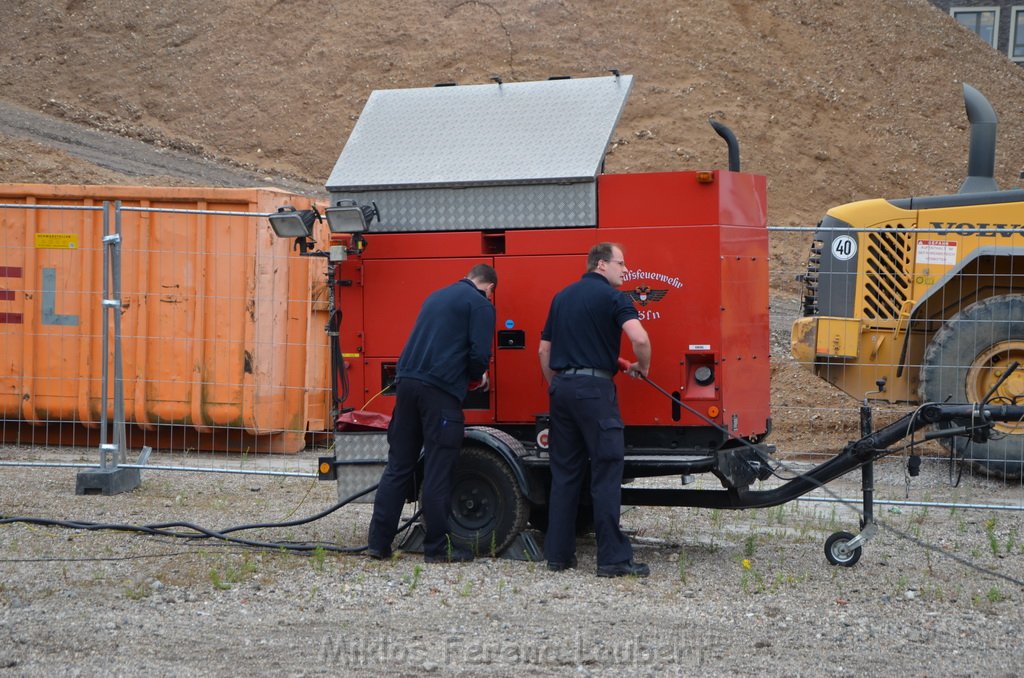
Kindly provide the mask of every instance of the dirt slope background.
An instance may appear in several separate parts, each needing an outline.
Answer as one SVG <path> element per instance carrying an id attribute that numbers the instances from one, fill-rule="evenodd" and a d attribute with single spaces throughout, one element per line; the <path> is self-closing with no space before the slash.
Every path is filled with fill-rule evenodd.
<path id="1" fill-rule="evenodd" d="M 864 197 L 938 193 L 955 189 L 966 168 L 967 131 L 959 82 L 968 81 L 988 96 L 1003 121 L 997 171 L 1002 186 L 1017 185 L 1024 165 L 1024 72 L 924 0 L 708 0 L 623 3 L 537 0 L 531 2 L 394 0 L 323 3 L 310 0 L 246 0 L 213 4 L 196 0 L 150 4 L 139 0 L 9 0 L 0 5 L 4 37 L 0 50 L 0 96 L 25 107 L 138 139 L 322 185 L 371 90 L 430 85 L 437 82 L 486 83 L 494 74 L 510 81 L 542 79 L 552 75 L 597 76 L 614 67 L 637 78 L 606 167 L 611 172 L 722 167 L 725 148 L 704 121 L 711 114 L 733 127 L 740 139 L 745 169 L 769 176 L 772 224 L 813 224 L 829 206 Z M 31 174 L 33 149 L 22 146 L 0 160 L 0 180 L 48 180 L 45 173 Z M 81 166 L 73 175 L 57 173 L 61 181 L 110 180 Z"/>
<path id="2" fill-rule="evenodd" d="M 552 75 L 597 76 L 616 68 L 637 78 L 614 138 L 605 169 L 612 173 L 724 167 L 726 149 L 705 121 L 711 115 L 732 127 L 740 139 L 743 169 L 768 176 L 771 224 L 812 226 L 829 207 L 856 199 L 954 192 L 965 174 L 968 132 L 960 82 L 970 82 L 989 98 L 1001 119 L 996 177 L 1002 187 L 1018 186 L 1024 163 L 1024 71 L 924 0 L 647 0 L 635 3 L 569 1 L 391 0 L 323 3 L 312 0 L 266 0 L 146 2 L 139 0 L 7 0 L 0 4 L 0 118 L 34 113 L 145 143 L 153 151 L 204 158 L 256 183 L 317 192 L 324 183 L 371 90 L 456 82 L 464 84 L 542 79 Z M 158 161 L 149 172 L 135 165 L 105 163 L 41 134 L 0 125 L 0 182 L 210 184 L 230 181 L 205 172 L 174 172 Z M 852 402 L 796 367 L 788 357 L 788 323 L 798 311 L 798 287 L 792 280 L 806 256 L 807 234 L 773 234 L 773 349 L 776 426 L 800 432 L 811 415 L 804 410 L 789 423 L 787 407 L 830 406 Z M 137 145 L 122 152 L 130 157 L 141 154 Z"/>

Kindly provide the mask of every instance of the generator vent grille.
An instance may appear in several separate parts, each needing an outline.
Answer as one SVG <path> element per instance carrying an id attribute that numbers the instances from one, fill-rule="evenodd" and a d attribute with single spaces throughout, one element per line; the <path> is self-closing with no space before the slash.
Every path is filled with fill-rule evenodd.
<path id="1" fill-rule="evenodd" d="M 878 232 L 867 234 L 866 243 L 864 291 L 862 301 L 862 313 L 865 318 L 877 320 L 897 319 L 911 292 L 911 279 L 910 272 L 912 264 L 911 250 L 912 240 L 906 232 L 906 226 L 901 223 L 891 223 L 881 227 Z"/>

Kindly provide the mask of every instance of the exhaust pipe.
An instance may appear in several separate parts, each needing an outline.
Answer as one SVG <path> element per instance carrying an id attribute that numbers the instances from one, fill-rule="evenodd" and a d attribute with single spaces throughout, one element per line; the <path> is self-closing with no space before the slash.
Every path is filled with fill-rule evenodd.
<path id="1" fill-rule="evenodd" d="M 963 87 L 965 105 L 968 119 L 971 124 L 968 164 L 968 175 L 960 187 L 958 193 L 973 193 L 999 191 L 998 186 L 994 179 L 994 175 L 997 117 L 988 100 L 976 89 L 964 82 Z"/>
<path id="2" fill-rule="evenodd" d="M 728 167 L 729 171 L 736 172 L 740 172 L 740 160 L 738 142 L 733 132 L 726 126 L 710 118 L 709 122 L 717 134 L 726 141 L 728 149 Z"/>

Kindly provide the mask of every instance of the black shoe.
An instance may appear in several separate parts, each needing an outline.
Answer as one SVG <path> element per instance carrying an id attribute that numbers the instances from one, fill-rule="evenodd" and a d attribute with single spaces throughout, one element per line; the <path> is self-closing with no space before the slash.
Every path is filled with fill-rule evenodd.
<path id="1" fill-rule="evenodd" d="M 597 568 L 597 577 L 616 577 L 627 576 L 648 577 L 650 573 L 650 569 L 646 564 L 634 562 L 632 559 L 621 563 L 599 566 Z"/>
<path id="2" fill-rule="evenodd" d="M 377 549 L 369 546 L 366 550 L 366 554 L 371 558 L 377 560 L 386 560 L 392 558 L 392 549 L 388 547 L 384 549 Z"/>
<path id="3" fill-rule="evenodd" d="M 547 566 L 548 570 L 554 572 L 560 572 L 569 569 L 575 569 L 577 566 L 577 558 L 574 556 L 567 562 L 548 561 Z"/>
<path id="4" fill-rule="evenodd" d="M 430 554 L 424 553 L 424 561 L 427 563 L 453 563 L 470 562 L 474 560 L 474 556 L 472 552 L 466 549 L 458 548 L 451 548 L 438 554 Z"/>

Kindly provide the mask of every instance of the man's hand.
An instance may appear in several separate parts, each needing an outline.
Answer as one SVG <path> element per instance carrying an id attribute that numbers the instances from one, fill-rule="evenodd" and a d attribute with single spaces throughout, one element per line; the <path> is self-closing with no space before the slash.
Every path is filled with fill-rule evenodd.
<path id="1" fill-rule="evenodd" d="M 633 362 L 628 365 L 624 371 L 631 377 L 634 378 L 646 377 L 650 368 L 646 369 L 642 368 L 639 362 Z"/>
<path id="2" fill-rule="evenodd" d="M 629 367 L 627 371 L 630 376 L 634 378 L 647 377 L 649 370 L 649 366 L 646 368 L 642 367 L 639 362 L 633 362 Z"/>
<path id="3" fill-rule="evenodd" d="M 489 391 L 489 382 L 488 373 L 484 372 L 479 380 L 474 380 L 469 383 L 469 390 L 476 390 Z"/>
<path id="4" fill-rule="evenodd" d="M 627 359 L 620 357 L 618 360 L 618 366 L 621 371 L 626 373 L 633 378 L 637 378 L 642 375 L 646 378 L 648 370 L 641 369 L 639 362 L 630 363 Z"/>

